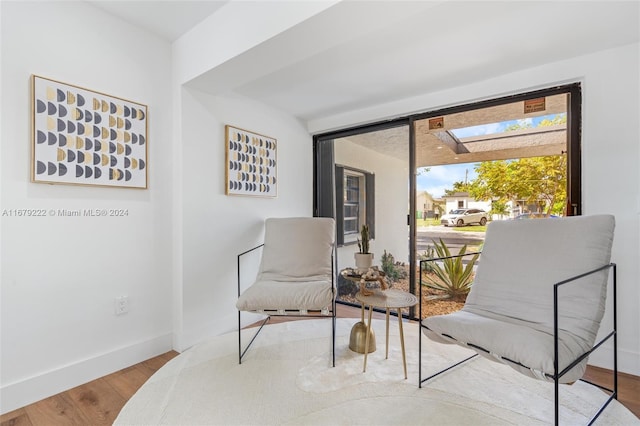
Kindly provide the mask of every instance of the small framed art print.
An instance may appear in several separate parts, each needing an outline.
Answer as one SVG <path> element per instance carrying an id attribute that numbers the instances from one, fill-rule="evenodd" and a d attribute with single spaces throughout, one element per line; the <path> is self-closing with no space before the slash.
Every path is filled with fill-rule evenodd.
<path id="1" fill-rule="evenodd" d="M 230 195 L 239 195 L 269 197 L 275 197 L 277 193 L 277 143 L 276 139 L 232 126 L 226 124 L 225 128 L 226 156 L 226 187 L 225 194 Z"/>

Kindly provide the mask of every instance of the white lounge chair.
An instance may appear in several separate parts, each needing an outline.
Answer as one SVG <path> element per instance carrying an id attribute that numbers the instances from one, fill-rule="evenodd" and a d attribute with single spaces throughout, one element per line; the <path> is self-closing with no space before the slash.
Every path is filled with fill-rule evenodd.
<path id="1" fill-rule="evenodd" d="M 592 422 L 617 395 L 616 282 L 615 264 L 610 263 L 615 221 L 611 214 L 562 218 L 553 218 L 519 221 L 496 221 L 489 224 L 474 281 L 464 306 L 459 312 L 424 318 L 421 322 L 423 333 L 434 341 L 460 344 L 478 352 L 467 360 L 479 354 L 508 365 L 525 375 L 555 383 L 555 423 L 559 418 L 559 383 L 571 383 L 583 377 L 589 354 L 609 338 L 613 338 L 614 364 L 614 388 L 609 399 L 592 418 Z M 610 269 L 613 269 L 613 330 L 596 343 L 596 339 L 604 313 Z M 453 366 L 422 379 L 422 364 L 420 356 L 420 385 L 448 370 Z M 420 355 L 422 350 L 422 332 L 420 336 Z"/>
<path id="2" fill-rule="evenodd" d="M 335 366 L 335 273 L 334 263 L 335 239 L 335 222 L 333 218 L 305 217 L 295 218 L 270 218 L 265 220 L 265 235 L 263 244 L 238 255 L 238 299 L 236 305 L 238 312 L 239 346 L 239 363 L 262 328 L 272 316 L 300 316 L 332 318 L 332 361 Z M 255 282 L 242 293 L 241 288 L 241 257 L 262 247 L 261 263 Z M 243 311 L 263 314 L 267 315 L 248 345 L 243 350 L 241 336 L 241 315 Z"/>

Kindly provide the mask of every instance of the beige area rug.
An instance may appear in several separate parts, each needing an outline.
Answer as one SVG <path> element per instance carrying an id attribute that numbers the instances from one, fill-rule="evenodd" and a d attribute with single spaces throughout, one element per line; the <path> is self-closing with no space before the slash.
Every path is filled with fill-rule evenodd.
<path id="1" fill-rule="evenodd" d="M 409 380 L 404 379 L 397 321 L 391 321 L 389 359 L 384 358 L 384 321 L 373 320 L 378 350 L 369 356 L 366 373 L 362 372 L 363 356 L 348 350 L 349 332 L 356 319 L 339 319 L 337 327 L 336 368 L 330 367 L 331 321 L 322 319 L 290 322 L 265 326 L 240 366 L 237 359 L 237 332 L 220 336 L 191 348 L 172 360 L 151 377 L 124 407 L 116 420 L 116 425 L 273 425 L 547 425 L 553 423 L 553 384 L 530 379 L 501 364 L 479 357 L 438 377 L 418 389 L 418 327 L 416 323 L 404 323 Z M 582 382 L 561 386 L 561 424 L 586 424 L 606 397 L 602 391 Z M 423 374 L 434 372 L 471 353 L 457 346 L 437 344 L 425 338 L 423 342 Z M 639 425 L 640 421 L 617 401 L 612 401 L 596 424 Z M 256 330 L 242 331 L 248 336 Z"/>

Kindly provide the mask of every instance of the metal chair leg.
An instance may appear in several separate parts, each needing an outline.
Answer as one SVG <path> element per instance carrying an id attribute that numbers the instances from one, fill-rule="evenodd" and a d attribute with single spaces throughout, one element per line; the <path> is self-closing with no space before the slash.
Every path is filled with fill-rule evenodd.
<path id="1" fill-rule="evenodd" d="M 242 359 L 256 338 L 266 323 L 270 320 L 271 316 L 267 316 L 262 322 L 259 327 L 257 331 L 253 336 L 246 348 L 242 351 L 241 338 L 242 330 L 240 327 L 240 310 L 239 312 L 239 326 L 238 330 L 239 338 L 239 364 L 242 364 Z"/>

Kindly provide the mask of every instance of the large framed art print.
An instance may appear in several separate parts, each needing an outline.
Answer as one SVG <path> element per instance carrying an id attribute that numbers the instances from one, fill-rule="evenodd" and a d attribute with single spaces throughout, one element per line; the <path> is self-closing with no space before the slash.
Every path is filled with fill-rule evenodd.
<path id="1" fill-rule="evenodd" d="M 277 143 L 276 139 L 232 126 L 226 124 L 225 128 L 226 156 L 226 185 L 225 194 L 230 195 L 239 195 L 265 197 L 277 197 Z"/>
<path id="2" fill-rule="evenodd" d="M 147 106 L 139 103 L 50 79 L 32 75 L 32 153 L 31 180 L 36 183 L 73 184 L 146 189 L 148 173 Z"/>

